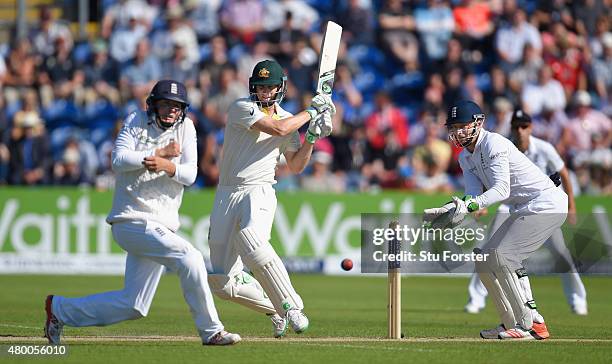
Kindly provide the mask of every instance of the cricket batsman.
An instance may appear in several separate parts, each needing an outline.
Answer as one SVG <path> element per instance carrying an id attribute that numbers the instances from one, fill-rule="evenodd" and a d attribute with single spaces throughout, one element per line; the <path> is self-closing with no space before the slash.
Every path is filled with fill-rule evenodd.
<path id="1" fill-rule="evenodd" d="M 552 145 L 545 141 L 532 136 L 532 118 L 522 110 L 518 109 L 513 112 L 511 120 L 511 139 L 517 148 L 527 156 L 536 166 L 557 183 L 562 183 L 564 189 L 568 196 L 568 218 L 574 216 L 576 211 L 571 180 L 563 161 Z M 565 295 L 573 313 L 580 315 L 587 315 L 587 297 L 585 288 L 569 251 L 566 246 L 561 229 L 556 229 L 544 245 L 554 254 L 562 260 L 565 266 L 569 268 L 569 272 L 561 275 Z M 464 307 L 467 313 L 477 313 L 484 308 L 487 291 L 476 274 L 473 274 L 468 289 L 470 298 L 468 304 Z M 502 203 L 492 225 L 491 231 L 495 231 L 503 222 L 508 215 L 510 207 Z"/>
<path id="2" fill-rule="evenodd" d="M 314 97 L 310 107 L 294 116 L 280 106 L 287 88 L 287 79 L 281 66 L 274 60 L 263 60 L 256 65 L 249 80 L 250 97 L 236 100 L 229 108 L 224 137 L 223 154 L 220 163 L 220 177 L 210 221 L 209 248 L 213 272 L 209 277 L 211 288 L 220 298 L 236 302 L 258 312 L 267 314 L 273 322 L 275 337 L 283 337 L 289 324 L 296 333 L 302 333 L 308 328 L 309 322 L 303 311 L 304 303 L 293 287 L 286 269 L 269 241 L 277 202 L 273 187 L 276 166 L 282 153 L 292 173 L 300 173 L 309 162 L 315 141 L 330 134 L 332 129 L 331 119 L 336 110 L 329 96 L 321 94 Z M 305 143 L 301 145 L 297 129 L 309 122 Z M 243 271 L 245 265 L 255 277 Z"/>
<path id="3" fill-rule="evenodd" d="M 117 176 L 112 209 L 106 220 L 111 224 L 114 239 L 127 253 L 124 289 L 78 298 L 71 298 L 49 295 L 46 300 L 47 320 L 45 326 L 45 334 L 50 344 L 58 345 L 64 324 L 75 327 L 94 326 L 104 326 L 127 320 L 139 319 L 147 315 L 165 266 L 177 273 L 180 279 L 182 291 L 196 325 L 200 337 L 204 345 L 225 345 L 237 343 L 241 340 L 240 336 L 226 331 L 218 316 L 207 280 L 207 273 L 202 254 L 191 244 L 176 234 L 179 224 L 178 211 L 182 201 L 184 186 L 189 186 L 195 181 L 197 170 L 196 132 L 193 122 L 185 116 L 188 103 L 186 88 L 183 84 L 172 80 L 163 80 L 156 83 L 146 101 L 147 107 L 146 114 L 134 112 L 128 115 L 118 136 L 112 154 L 112 167 Z"/>
<path id="4" fill-rule="evenodd" d="M 482 253 L 486 259 L 476 263 L 476 270 L 494 302 L 502 323 L 494 328 L 479 332 L 483 339 L 522 340 L 541 340 L 550 337 L 543 317 L 539 313 L 522 262 L 540 247 L 565 221 L 568 210 L 568 196 L 560 189 L 509 140 L 500 135 L 483 129 L 485 115 L 477 104 L 471 101 L 461 101 L 449 109 L 446 123 L 451 141 L 464 149 L 458 157 L 463 174 L 466 195 L 462 198 L 454 197 L 452 202 L 439 208 L 425 209 L 424 220 L 430 223 L 445 214 L 454 214 L 452 221 L 461 221 L 460 217 L 499 202 L 503 202 L 510 206 L 510 215 L 493 234 L 481 249 L 475 249 L 476 253 Z"/>

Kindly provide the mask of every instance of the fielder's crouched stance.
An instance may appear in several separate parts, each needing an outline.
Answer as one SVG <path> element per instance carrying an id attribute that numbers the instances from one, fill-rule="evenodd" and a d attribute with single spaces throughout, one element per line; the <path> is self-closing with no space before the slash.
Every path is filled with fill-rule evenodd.
<path id="1" fill-rule="evenodd" d="M 318 95 L 313 98 L 311 107 L 294 116 L 281 108 L 280 103 L 286 91 L 286 77 L 278 62 L 266 60 L 256 65 L 249 80 L 250 98 L 238 99 L 230 106 L 224 135 L 223 154 L 220 164 L 220 177 L 210 223 L 209 245 L 213 272 L 209 278 L 212 290 L 221 298 L 233 301 L 259 312 L 269 315 L 274 326 L 274 337 L 284 336 L 288 323 L 297 334 L 305 331 L 310 323 L 302 311 L 304 307 L 303 301 L 293 288 L 288 274 L 281 260 L 270 244 L 270 235 L 277 203 L 273 187 L 276 164 L 283 153 L 290 169 L 295 173 L 301 172 L 309 162 L 315 140 L 331 134 L 331 118 L 336 109 L 328 95 Z M 305 143 L 301 146 L 297 129 L 310 121 Z M 243 271 L 245 265 L 256 278 Z"/>
<path id="2" fill-rule="evenodd" d="M 462 199 L 454 197 L 451 206 L 425 210 L 425 219 L 431 221 L 452 209 L 455 214 L 466 214 L 502 201 L 510 207 L 510 215 L 495 232 L 488 242 L 484 245 L 481 252 L 489 255 L 486 261 L 476 262 L 476 269 L 483 283 L 492 297 L 502 323 L 495 328 L 481 331 L 480 336 L 486 339 L 546 339 L 549 334 L 543 318 L 538 312 L 522 262 L 542 245 L 565 221 L 568 209 L 568 197 L 535 165 L 508 140 L 500 135 L 481 129 L 486 118 L 478 105 L 470 101 L 463 101 L 449 109 L 447 124 L 450 140 L 464 148 L 459 157 L 460 165 L 463 171 L 466 196 Z"/>
<path id="3" fill-rule="evenodd" d="M 554 181 L 556 185 L 562 182 L 564 190 L 568 196 L 568 216 L 576 213 L 572 189 L 572 184 L 567 170 L 562 159 L 550 143 L 532 136 L 531 117 L 521 109 L 517 109 L 513 113 L 511 120 L 511 139 L 519 151 L 523 152 L 534 164 Z M 570 307 L 575 314 L 584 315 L 588 314 L 587 303 L 587 294 L 570 252 L 567 247 L 561 229 L 555 230 L 549 239 L 543 245 L 547 248 L 568 268 L 570 272 L 561 274 L 563 289 Z M 470 299 L 464 310 L 469 313 L 478 313 L 484 308 L 487 291 L 475 272 L 468 287 Z M 501 203 L 491 225 L 490 231 L 493 232 L 499 228 L 510 213 L 510 206 Z"/>
<path id="4" fill-rule="evenodd" d="M 46 302 L 47 321 L 45 327 L 45 335 L 51 344 L 59 344 L 63 325 L 79 327 L 88 326 L 103 326 L 127 320 L 142 318 L 147 314 L 165 266 L 178 274 L 184 297 L 189 306 L 199 334 L 206 345 L 224 345 L 236 343 L 241 340 L 239 335 L 226 332 L 218 316 L 207 280 L 207 273 L 201 253 L 188 242 L 175 233 L 179 226 L 178 212 L 182 199 L 184 186 L 192 185 L 196 177 L 197 163 L 196 132 L 192 121 L 184 116 L 188 105 L 186 87 L 177 81 L 163 80 L 155 85 L 147 100 L 147 115 L 132 113 L 126 119 L 117 139 L 112 155 L 112 167 L 116 174 L 116 183 L 112 209 L 106 220 L 112 224 L 112 233 L 115 240 L 127 253 L 125 273 L 125 287 L 121 290 L 102 293 L 79 298 L 69 298 L 58 296 L 48 296 Z"/>

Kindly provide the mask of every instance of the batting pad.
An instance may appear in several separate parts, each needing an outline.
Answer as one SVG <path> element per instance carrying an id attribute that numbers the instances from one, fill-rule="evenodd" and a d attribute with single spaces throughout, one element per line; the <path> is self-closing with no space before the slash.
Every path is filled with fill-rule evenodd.
<path id="1" fill-rule="evenodd" d="M 212 292 L 222 299 L 232 301 L 242 305 L 255 311 L 267 314 L 274 314 L 276 311 L 272 303 L 257 280 L 244 271 L 232 277 L 224 274 L 209 274 L 208 279 Z"/>
<path id="2" fill-rule="evenodd" d="M 495 273 L 498 279 L 503 292 L 505 292 L 514 313 L 516 322 L 524 328 L 528 330 L 532 328 L 533 324 L 533 318 L 529 300 L 526 295 L 523 285 L 520 280 L 517 272 L 521 271 L 520 269 L 515 272 L 510 269 L 504 256 L 500 254 L 497 249 L 489 250 L 490 255 L 487 263 Z"/>
<path id="3" fill-rule="evenodd" d="M 516 324 L 515 316 L 510 303 L 499 282 L 496 276 L 485 261 L 475 261 L 476 269 L 483 284 L 487 289 L 488 292 L 491 296 L 501 320 L 504 325 L 507 329 L 513 328 Z M 481 249 L 475 249 L 475 253 L 482 253 Z"/>
<path id="4" fill-rule="evenodd" d="M 301 297 L 297 294 L 292 286 L 287 272 L 282 262 L 270 244 L 257 236 L 256 231 L 249 227 L 239 230 L 238 250 L 244 263 L 253 273 L 269 297 L 277 312 L 283 315 L 291 308 L 303 309 L 303 303 Z"/>

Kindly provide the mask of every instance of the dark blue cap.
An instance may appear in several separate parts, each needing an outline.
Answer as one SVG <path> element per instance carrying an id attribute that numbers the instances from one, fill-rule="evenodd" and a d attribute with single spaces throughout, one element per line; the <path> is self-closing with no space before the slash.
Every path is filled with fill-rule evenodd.
<path id="1" fill-rule="evenodd" d="M 517 109 L 512 113 L 511 123 L 530 123 L 533 121 L 532 120 L 529 114 L 525 113 L 522 109 Z"/>
<path id="2" fill-rule="evenodd" d="M 447 118 L 446 125 L 457 124 L 467 124 L 476 121 L 476 119 L 480 117 L 484 118 L 484 114 L 481 109 L 476 103 L 472 101 L 465 100 L 459 102 L 453 106 L 449 108 Z"/>
<path id="3" fill-rule="evenodd" d="M 189 105 L 186 87 L 181 83 L 177 81 L 171 80 L 161 80 L 156 83 L 151 92 L 147 101 L 152 102 L 163 99 L 171 100 L 176 101 L 183 104 L 187 107 Z"/>

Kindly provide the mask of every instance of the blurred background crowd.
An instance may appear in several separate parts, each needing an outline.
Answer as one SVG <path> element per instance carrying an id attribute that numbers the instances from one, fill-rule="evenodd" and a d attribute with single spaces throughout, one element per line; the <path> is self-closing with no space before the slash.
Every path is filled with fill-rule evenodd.
<path id="1" fill-rule="evenodd" d="M 99 14 L 93 34 L 81 39 L 63 16 L 74 1 L 42 1 L 35 19 L 28 22 L 27 37 L 13 37 L 0 47 L 0 185 L 90 185 L 102 190 L 112 188 L 114 180 L 109 161 L 114 138 L 128 112 L 144 112 L 144 100 L 157 80 L 169 78 L 183 82 L 188 87 L 191 116 L 199 135 L 199 173 L 195 188 L 216 186 L 227 108 L 234 99 L 248 95 L 247 80 L 257 61 L 273 58 L 282 63 L 290 80 L 283 107 L 292 112 L 302 111 L 312 98 L 322 31 L 326 20 L 334 20 L 344 27 L 333 98 L 338 108 L 332 136 L 317 142 L 311 164 L 304 174 L 293 177 L 282 160 L 277 171 L 277 190 L 343 191 L 369 191 L 388 188 L 435 193 L 462 189 L 457 150 L 447 140 L 444 125 L 447 107 L 458 99 L 474 99 L 487 113 L 486 129 L 509 136 L 511 111 L 519 106 L 532 115 L 534 135 L 553 143 L 570 169 L 576 193 L 612 194 L 612 35 L 610 26 L 612 9 L 611 0 L 491 0 L 334 0 L 92 0 Z"/>

